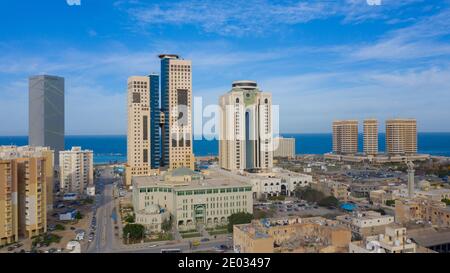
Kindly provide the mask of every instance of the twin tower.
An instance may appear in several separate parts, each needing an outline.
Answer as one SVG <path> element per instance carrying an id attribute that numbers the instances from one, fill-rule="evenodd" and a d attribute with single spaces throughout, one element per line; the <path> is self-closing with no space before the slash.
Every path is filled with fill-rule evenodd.
<path id="1" fill-rule="evenodd" d="M 192 147 L 192 120 L 191 116 L 192 102 L 192 68 L 191 61 L 182 59 L 177 55 L 166 54 L 158 56 L 161 60 L 161 77 L 155 73 L 148 76 L 133 76 L 128 78 L 128 96 L 127 100 L 128 118 L 126 184 L 131 186 L 131 176 L 137 176 L 154 175 L 159 173 L 160 168 L 174 169 L 182 167 L 194 169 L 194 157 Z"/>
<path id="2" fill-rule="evenodd" d="M 193 170 L 195 158 L 193 154 L 192 125 L 192 65 L 190 60 L 184 60 L 177 55 L 169 54 L 158 55 L 161 61 L 161 70 L 160 75 L 154 74 L 147 76 L 133 76 L 128 78 L 128 93 L 127 102 L 128 118 L 126 184 L 131 186 L 131 176 L 138 176 L 157 175 L 161 169 L 189 168 Z M 233 83 L 232 90 L 220 98 L 221 115 L 220 120 L 219 160 L 221 168 L 232 171 L 251 170 L 266 170 L 271 169 L 273 162 L 272 123 L 272 98 L 270 93 L 260 91 L 254 81 L 237 81 Z"/>

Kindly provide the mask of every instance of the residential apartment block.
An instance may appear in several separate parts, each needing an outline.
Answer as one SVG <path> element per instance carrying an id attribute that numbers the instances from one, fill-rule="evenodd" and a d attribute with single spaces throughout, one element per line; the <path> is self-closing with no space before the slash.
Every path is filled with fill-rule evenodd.
<path id="1" fill-rule="evenodd" d="M 46 203 L 53 201 L 51 197 L 53 193 L 47 189 L 49 187 L 53 189 L 53 152 L 47 148 L 37 147 L 32 147 L 0 146 L 0 245 L 11 243 L 17 241 L 19 237 L 24 237 L 29 238 L 46 232 L 47 228 L 47 209 L 52 207 Z"/>
<path id="2" fill-rule="evenodd" d="M 378 121 L 375 119 L 368 119 L 363 121 L 363 137 L 364 141 L 363 144 L 364 154 L 369 155 L 377 155 L 378 153 Z"/>
<path id="3" fill-rule="evenodd" d="M 407 238 L 406 228 L 396 225 L 385 227 L 385 232 L 378 235 L 368 237 L 361 241 L 355 241 L 349 243 L 349 253 L 416 253 L 417 245 L 413 242 Z"/>
<path id="4" fill-rule="evenodd" d="M 392 119 L 386 121 L 386 152 L 390 155 L 403 155 L 405 154 L 409 155 L 413 155 L 417 153 L 417 125 L 415 119 Z"/>
<path id="5" fill-rule="evenodd" d="M 371 236 L 380 234 L 385 231 L 385 227 L 394 223 L 394 217 L 389 215 L 382 215 L 378 212 L 372 211 L 365 211 L 361 212 L 356 212 L 350 215 L 345 215 L 337 216 L 336 219 L 338 222 L 350 228 L 354 237 L 357 238 L 366 238 L 367 236 Z"/>
<path id="6" fill-rule="evenodd" d="M 333 152 L 337 154 L 356 154 L 358 151 L 358 120 L 339 120 L 333 122 Z"/>
<path id="7" fill-rule="evenodd" d="M 273 157 L 281 157 L 294 158 L 295 156 L 295 138 L 289 138 L 279 137 L 273 139 L 274 146 Z"/>
<path id="8" fill-rule="evenodd" d="M 87 194 L 87 189 L 94 185 L 93 172 L 93 151 L 89 150 L 82 150 L 81 147 L 72 147 L 72 150 L 62 151 L 60 153 L 60 191 L 66 193 L 70 193 Z"/>
<path id="9" fill-rule="evenodd" d="M 320 217 L 302 218 L 296 217 L 289 218 L 281 218 L 254 220 L 249 224 L 238 225 L 234 225 L 233 232 L 233 237 L 234 251 L 240 253 L 262 253 L 285 252 L 315 253 L 338 252 L 347 252 L 349 244 L 351 240 L 351 233 L 349 229 L 339 224 L 335 221 Z"/>

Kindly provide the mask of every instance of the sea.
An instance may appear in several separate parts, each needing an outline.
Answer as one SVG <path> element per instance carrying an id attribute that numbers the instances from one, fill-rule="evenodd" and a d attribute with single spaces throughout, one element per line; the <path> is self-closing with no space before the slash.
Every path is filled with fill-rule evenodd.
<path id="1" fill-rule="evenodd" d="M 94 151 L 94 164 L 116 163 L 122 163 L 126 162 L 126 151 L 127 147 L 126 140 L 126 135 L 69 135 L 65 137 L 65 145 L 67 150 L 74 146 L 79 146 L 85 149 L 89 149 Z M 323 154 L 332 150 L 332 134 L 326 133 L 318 133 L 314 134 L 282 134 L 283 137 L 291 137 L 296 139 L 296 154 Z M 450 133 L 418 133 L 418 152 L 421 153 L 450 157 Z M 204 139 L 200 140 L 194 140 L 194 154 L 197 156 L 213 156 L 218 154 L 218 140 L 211 140 Z M 0 136 L 0 145 L 13 145 L 22 146 L 28 144 L 28 136 Z M 379 150 L 384 152 L 385 146 L 385 133 L 379 134 Z M 359 137 L 359 150 L 363 151 L 363 139 L 362 134 Z"/>

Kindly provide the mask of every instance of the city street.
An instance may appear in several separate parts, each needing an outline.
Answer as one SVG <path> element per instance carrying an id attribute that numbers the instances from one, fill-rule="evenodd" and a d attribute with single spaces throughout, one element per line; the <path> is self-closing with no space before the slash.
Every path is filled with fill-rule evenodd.
<path id="1" fill-rule="evenodd" d="M 212 251 L 222 245 L 230 245 L 232 241 L 228 238 L 218 239 L 205 242 L 200 242 L 200 245 L 190 249 L 189 244 L 189 240 L 181 241 L 171 241 L 150 243 L 127 245 L 121 243 L 115 233 L 115 224 L 112 216 L 115 209 L 114 194 L 113 196 L 115 179 L 112 168 L 104 168 L 95 186 L 99 193 L 96 197 L 96 203 L 97 209 L 95 215 L 96 220 L 95 231 L 95 235 L 86 252 L 95 253 L 145 253 L 160 253 L 162 249 L 179 249 L 183 252 Z"/>
<path id="2" fill-rule="evenodd" d="M 100 253 L 103 252 L 112 252 L 115 248 L 116 242 L 116 238 L 114 234 L 114 225 L 112 217 L 113 211 L 115 209 L 113 193 L 114 184 L 113 186 L 114 178 L 112 169 L 108 168 L 103 170 L 97 182 L 96 186 L 100 193 L 96 199 L 97 212 L 96 215 L 97 222 L 95 236 L 88 248 L 88 252 Z"/>

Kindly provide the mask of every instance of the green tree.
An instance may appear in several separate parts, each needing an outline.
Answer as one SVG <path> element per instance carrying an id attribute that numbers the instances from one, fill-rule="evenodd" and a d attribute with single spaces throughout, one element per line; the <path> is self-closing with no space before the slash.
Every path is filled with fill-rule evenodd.
<path id="1" fill-rule="evenodd" d="M 141 240 L 145 235 L 145 228 L 143 225 L 137 224 L 127 224 L 123 229 L 123 238 L 129 238 L 132 240 Z"/>
<path id="2" fill-rule="evenodd" d="M 127 214 L 124 218 L 125 222 L 130 223 L 134 223 L 135 221 L 135 216 L 132 212 L 132 214 Z"/>
<path id="3" fill-rule="evenodd" d="M 309 202 L 317 202 L 325 198 L 325 195 L 321 192 L 313 189 L 309 187 L 300 187 L 296 186 L 298 187 L 295 190 L 295 196 L 301 199 L 305 200 Z"/>
<path id="4" fill-rule="evenodd" d="M 450 199 L 447 199 L 445 198 L 440 201 L 444 202 L 447 206 L 450 206 Z"/>
<path id="5" fill-rule="evenodd" d="M 56 224 L 55 226 L 55 230 L 61 230 L 59 231 L 64 230 L 65 230 L 65 226 L 61 224 Z"/>
<path id="6" fill-rule="evenodd" d="M 395 206 L 395 200 L 386 200 L 385 204 L 388 206 L 392 206 L 391 207 Z"/>
<path id="7" fill-rule="evenodd" d="M 161 226 L 162 230 L 163 230 L 167 232 L 171 230 L 172 228 L 172 223 L 171 219 L 168 219 L 164 220 Z"/>
<path id="8" fill-rule="evenodd" d="M 78 211 L 75 216 L 75 219 L 79 220 L 83 218 L 83 214 L 82 216 L 81 212 Z"/>
<path id="9" fill-rule="evenodd" d="M 337 207 L 339 206 L 339 202 L 338 199 L 333 196 L 329 196 L 320 200 L 318 203 L 319 206 L 323 206 L 325 207 L 332 206 Z"/>
<path id="10" fill-rule="evenodd" d="M 373 210 L 377 212 L 378 212 L 382 215 L 386 215 L 386 213 L 384 209 L 380 208 L 378 209 Z"/>
<path id="11" fill-rule="evenodd" d="M 227 225 L 228 232 L 233 232 L 233 226 L 236 225 L 241 224 L 245 224 L 250 223 L 253 218 L 253 215 L 249 213 L 241 212 L 237 213 L 235 213 L 229 216 L 228 221 L 228 227 Z"/>

